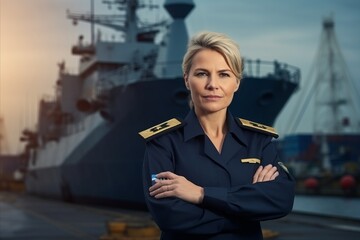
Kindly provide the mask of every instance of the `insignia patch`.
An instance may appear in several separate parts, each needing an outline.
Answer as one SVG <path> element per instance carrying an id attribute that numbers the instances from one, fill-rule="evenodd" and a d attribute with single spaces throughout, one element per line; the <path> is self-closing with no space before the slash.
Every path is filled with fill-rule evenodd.
<path id="1" fill-rule="evenodd" d="M 152 127 L 146 130 L 139 132 L 139 136 L 140 134 L 143 138 L 148 140 L 149 139 L 152 137 L 157 135 L 158 134 L 166 131 L 182 124 L 182 122 L 175 118 L 171 119 L 162 123 Z"/>
<path id="2" fill-rule="evenodd" d="M 155 184 L 156 183 L 157 175 L 155 174 L 151 174 L 151 178 L 152 184 Z"/>
<path id="3" fill-rule="evenodd" d="M 288 169 L 282 162 L 278 162 L 278 164 L 286 173 L 290 174 L 289 170 Z"/>
<path id="4" fill-rule="evenodd" d="M 248 158 L 244 159 L 241 159 L 241 162 L 244 163 L 256 163 L 260 164 L 261 160 L 260 162 L 260 159 L 254 158 Z"/>
<path id="5" fill-rule="evenodd" d="M 239 119 L 242 125 L 243 126 L 248 129 L 250 129 L 264 133 L 270 134 L 272 136 L 276 138 L 278 138 L 278 135 L 276 131 L 273 127 L 271 127 L 258 123 L 247 120 L 240 118 Z"/>

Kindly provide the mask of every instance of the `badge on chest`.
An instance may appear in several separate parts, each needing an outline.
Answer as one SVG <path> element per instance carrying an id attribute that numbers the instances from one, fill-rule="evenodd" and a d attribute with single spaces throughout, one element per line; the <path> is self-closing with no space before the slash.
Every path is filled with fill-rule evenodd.
<path id="1" fill-rule="evenodd" d="M 254 164 L 255 163 L 260 164 L 261 163 L 260 159 L 254 158 L 244 158 L 246 159 L 241 159 L 241 162 L 244 163 L 250 163 Z"/>

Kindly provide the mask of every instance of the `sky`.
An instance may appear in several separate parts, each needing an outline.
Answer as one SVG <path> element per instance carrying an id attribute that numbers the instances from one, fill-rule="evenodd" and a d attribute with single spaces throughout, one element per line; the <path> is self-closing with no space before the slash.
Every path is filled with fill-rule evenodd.
<path id="1" fill-rule="evenodd" d="M 360 86 L 360 15 L 360 1 L 355 0 L 243 0 L 195 0 L 196 7 L 190 14 L 186 21 L 190 36 L 202 30 L 208 30 L 222 32 L 227 34 L 238 42 L 243 56 L 249 58 L 284 62 L 300 68 L 302 76 L 300 88 L 292 97 L 276 121 L 275 126 L 281 134 L 288 134 L 287 128 L 289 116 L 294 108 L 298 108 L 300 95 L 310 83 L 309 73 L 314 61 L 316 52 L 319 48 L 323 17 L 333 16 L 335 23 L 335 32 L 349 71 L 349 75 L 355 83 L 355 87 L 359 92 Z M 51 98 L 54 92 L 54 85 L 58 75 L 58 62 L 65 61 L 68 69 L 73 73 L 77 72 L 77 58 L 70 53 L 71 46 L 75 44 L 79 35 L 85 35 L 85 40 L 89 40 L 90 28 L 88 24 L 83 23 L 73 26 L 72 22 L 66 18 L 66 10 L 69 9 L 74 12 L 90 12 L 90 0 L 0 0 L 0 114 L 5 122 L 5 133 L 7 141 L 6 151 L 13 153 L 21 151 L 22 146 L 18 140 L 22 129 L 29 127 L 34 128 L 36 124 L 37 106 L 40 99 L 44 97 Z M 311 131 L 313 116 L 309 110 L 296 131 L 301 132 L 307 132 Z M 96 13 L 102 13 L 106 11 L 100 0 L 96 0 Z M 114 13 L 115 9 L 109 11 Z"/>

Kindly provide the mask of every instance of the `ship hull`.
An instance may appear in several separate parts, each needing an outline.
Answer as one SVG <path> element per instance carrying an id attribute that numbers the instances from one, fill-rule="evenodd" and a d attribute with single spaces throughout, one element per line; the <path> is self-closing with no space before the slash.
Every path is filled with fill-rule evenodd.
<path id="1" fill-rule="evenodd" d="M 26 180 L 27 191 L 31 193 L 46 196 L 62 199 L 66 201 L 123 205 L 130 207 L 144 207 L 144 202 L 142 186 L 142 163 L 145 146 L 144 140 L 139 137 L 138 132 L 174 117 L 184 118 L 189 110 L 187 92 L 181 78 L 139 82 L 126 86 L 120 86 L 112 89 L 108 106 L 101 112 L 91 114 L 100 119 L 97 125 L 82 138 L 60 139 L 58 143 L 51 143 L 55 146 L 51 150 L 38 148 L 32 166 L 29 170 Z M 246 78 L 242 80 L 240 89 L 235 95 L 230 110 L 233 115 L 270 125 L 272 125 L 282 108 L 296 88 L 298 84 L 269 78 Z M 54 160 L 50 156 L 55 153 L 56 145 L 61 146 L 65 158 Z M 48 150 L 47 154 L 41 153 Z"/>
<path id="2" fill-rule="evenodd" d="M 360 162 L 360 150 L 358 146 L 360 141 L 360 134 L 354 133 L 343 133 L 341 134 L 295 134 L 286 136 L 284 139 L 278 142 L 279 153 L 282 159 L 297 180 L 296 193 L 301 195 L 324 196 L 335 196 L 360 197 L 360 187 L 359 183 L 360 171 L 358 167 Z"/>

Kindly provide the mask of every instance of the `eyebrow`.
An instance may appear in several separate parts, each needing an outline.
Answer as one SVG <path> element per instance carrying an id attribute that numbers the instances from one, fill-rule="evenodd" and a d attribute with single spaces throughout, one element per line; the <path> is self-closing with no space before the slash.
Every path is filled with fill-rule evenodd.
<path id="1" fill-rule="evenodd" d="M 217 72 L 232 72 L 231 69 L 220 69 L 222 70 L 218 70 Z M 197 68 L 193 70 L 196 71 L 208 71 L 206 72 L 210 71 L 204 68 Z"/>
<path id="2" fill-rule="evenodd" d="M 220 70 L 217 72 L 233 72 L 229 69 L 222 69 L 224 70 Z"/>
<path id="3" fill-rule="evenodd" d="M 209 71 L 207 69 L 203 68 L 198 68 L 194 69 L 194 71 Z"/>

